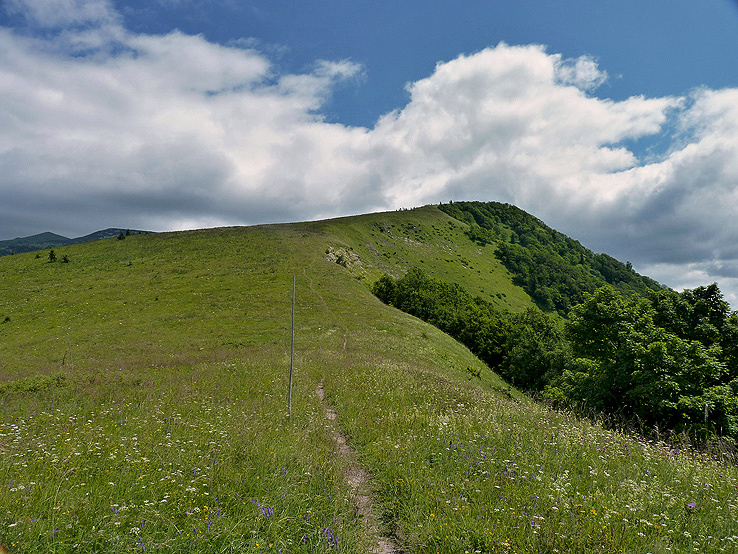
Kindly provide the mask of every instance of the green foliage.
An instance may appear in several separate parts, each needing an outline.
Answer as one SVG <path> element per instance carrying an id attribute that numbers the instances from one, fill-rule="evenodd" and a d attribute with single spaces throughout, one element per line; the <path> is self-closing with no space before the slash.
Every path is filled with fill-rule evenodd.
<path id="1" fill-rule="evenodd" d="M 525 390 L 542 392 L 547 399 L 560 405 L 619 415 L 628 420 L 636 419 L 648 426 L 688 432 L 699 440 L 716 433 L 738 437 L 738 406 L 734 393 L 738 380 L 730 369 L 735 353 L 735 321 L 716 286 L 703 287 L 680 294 L 669 291 L 655 292 L 650 300 L 636 295 L 626 296 L 608 285 L 585 297 L 584 302 L 572 308 L 568 322 L 533 308 L 517 314 L 501 312 L 482 299 L 473 297 L 458 284 L 450 284 L 428 276 L 421 269 L 413 268 L 400 280 L 384 275 L 374 285 L 373 292 L 383 301 L 434 325 L 463 343 L 484 362 L 515 386 Z"/>
<path id="2" fill-rule="evenodd" d="M 567 347 L 564 341 L 561 321 L 534 308 L 516 314 L 497 310 L 492 304 L 480 298 L 471 296 L 464 288 L 457 284 L 450 284 L 428 276 L 418 268 L 413 268 L 403 277 L 396 280 L 385 274 L 374 284 L 373 293 L 383 301 L 434 325 L 466 345 L 475 355 L 517 387 L 529 390 L 541 390 L 551 376 L 560 374 L 568 356 Z"/>
<path id="3" fill-rule="evenodd" d="M 397 305 L 397 287 L 393 278 L 386 274 L 384 274 L 373 286 L 372 290 L 375 295 L 387 304 L 395 306 Z"/>
<path id="4" fill-rule="evenodd" d="M 632 271 L 632 266 L 624 264 L 605 254 L 596 254 L 585 248 L 578 242 L 546 226 L 543 222 L 510 204 L 471 202 L 458 202 L 440 206 L 443 211 L 469 225 L 468 235 L 480 245 L 497 241 L 496 255 L 513 275 L 515 283 L 523 288 L 534 300 L 540 308 L 546 311 L 556 311 L 565 317 L 571 307 L 581 302 L 585 293 L 591 293 L 606 283 L 613 285 L 620 291 L 645 295 L 650 291 L 663 288 L 657 283 Z"/>
<path id="5" fill-rule="evenodd" d="M 57 259 L 55 251 L 52 249 L 51 249 L 48 254 L 48 261 L 51 263 L 55 262 Z"/>
<path id="6" fill-rule="evenodd" d="M 524 312 L 510 316 L 509 330 L 504 348 L 505 354 L 497 371 L 508 378 L 512 384 L 525 390 L 540 391 L 553 379 L 560 375 L 570 363 L 571 355 L 569 346 L 565 339 L 563 322 L 560 318 L 549 315 L 536 308 L 532 308 Z"/>
<path id="7" fill-rule="evenodd" d="M 734 368 L 732 376 L 737 377 L 736 357 L 738 345 L 738 314 L 730 312 L 729 305 L 724 299 L 716 283 L 691 290 L 686 290 L 681 294 L 668 290 L 660 291 L 652 296 L 652 301 L 655 311 L 654 319 L 657 324 L 684 339 L 698 341 L 706 347 L 720 347 L 729 367 Z"/>
<path id="8" fill-rule="evenodd" d="M 468 229 L 467 234 L 471 240 L 481 246 L 485 246 L 488 244 L 493 244 L 497 241 L 494 232 L 478 225 L 474 222 L 471 222 Z"/>
<path id="9" fill-rule="evenodd" d="M 710 433 L 738 435 L 738 413 L 734 396 L 735 376 L 731 367 L 735 350 L 734 315 L 730 313 L 716 285 L 677 293 L 659 290 L 650 300 L 634 296 L 626 297 L 611 287 L 604 287 L 572 309 L 567 326 L 567 334 L 577 362 L 548 384 L 545 393 L 550 399 L 570 405 L 584 405 L 599 411 L 622 414 L 629 418 L 635 417 L 649 426 L 659 426 L 678 431 L 685 430 L 697 437 Z"/>

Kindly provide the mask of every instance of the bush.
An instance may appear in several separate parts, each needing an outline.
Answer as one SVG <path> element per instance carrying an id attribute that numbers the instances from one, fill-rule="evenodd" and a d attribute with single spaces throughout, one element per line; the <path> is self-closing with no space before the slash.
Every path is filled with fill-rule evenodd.
<path id="1" fill-rule="evenodd" d="M 15 393 L 36 392 L 45 391 L 64 386 L 66 381 L 66 377 L 62 372 L 50 375 L 42 375 L 25 378 L 0 384 L 0 395 Z"/>

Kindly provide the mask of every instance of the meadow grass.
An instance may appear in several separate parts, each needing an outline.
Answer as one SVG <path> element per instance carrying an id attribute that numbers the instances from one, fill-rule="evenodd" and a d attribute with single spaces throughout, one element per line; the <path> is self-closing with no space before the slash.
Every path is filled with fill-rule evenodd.
<path id="1" fill-rule="evenodd" d="M 390 212 L 334 219 L 312 224 L 329 238 L 329 247 L 344 254 L 346 268 L 356 276 L 371 284 L 385 272 L 397 278 L 412 267 L 420 267 L 429 275 L 445 281 L 462 283 L 471 294 L 481 297 L 503 310 L 521 311 L 534 305 L 528 294 L 519 287 L 513 285 L 511 275 L 495 255 L 495 245 L 480 246 L 472 242 L 465 233 L 469 226 L 451 217 L 432 205 L 407 211 Z"/>
<path id="2" fill-rule="evenodd" d="M 321 380 L 340 427 L 369 473 L 382 530 L 407 552 L 733 552 L 738 540 L 738 473 L 735 468 L 689 450 L 679 451 L 541 407 L 506 385 L 460 345 L 427 324 L 382 304 L 370 294 L 366 284 L 384 271 L 402 272 L 404 261 L 381 254 L 378 235 L 395 234 L 382 247 L 422 249 L 463 240 L 463 225 L 408 242 L 410 229 L 440 226 L 427 209 L 337 221 L 268 227 L 219 229 L 116 239 L 65 248 L 70 264 L 52 264 L 31 254 L 1 258 L 0 335 L 0 541 L 13 552 L 369 552 L 371 542 L 344 478 L 345 462 L 336 452 L 331 429 L 314 391 Z M 296 368 L 291 419 L 286 410 L 292 274 L 297 278 Z M 448 264 L 463 286 L 468 265 L 443 261 L 439 253 L 433 265 Z M 330 248 L 357 255 L 341 266 Z M 503 274 L 495 274 L 505 290 L 515 289 Z M 498 301 L 525 303 L 510 292 Z"/>
<path id="3" fill-rule="evenodd" d="M 654 443 L 528 402 L 516 400 L 444 377 L 433 370 L 369 359 L 360 361 L 358 371 L 335 372 L 326 382 L 327 397 L 342 417 L 338 419 L 375 479 L 376 493 L 383 506 L 386 530 L 411 552 L 653 552 L 734 552 L 738 550 L 738 471 L 693 450 L 679 450 L 662 443 Z"/>
<path id="4" fill-rule="evenodd" d="M 287 419 L 284 400 L 286 377 L 278 375 L 268 357 L 250 362 L 220 362 L 184 368 L 152 368 L 132 382 L 113 380 L 100 384 L 91 396 L 86 387 L 69 386 L 64 391 L 25 400 L 22 406 L 7 398 L 0 434 L 4 449 L 0 480 L 4 484 L 0 500 L 2 539 L 11 552 L 131 552 L 135 551 L 310 552 L 361 551 L 362 532 L 351 507 L 349 492 L 340 479 L 340 464 L 325 433 L 322 406 L 310 395 L 301 395 L 294 400 L 292 420 Z"/>

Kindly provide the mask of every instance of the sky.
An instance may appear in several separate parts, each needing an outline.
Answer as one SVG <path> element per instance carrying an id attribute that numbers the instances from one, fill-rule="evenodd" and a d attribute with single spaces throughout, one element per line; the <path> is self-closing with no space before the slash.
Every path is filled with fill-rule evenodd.
<path id="1" fill-rule="evenodd" d="M 48 231 L 74 238 L 109 226 L 156 231 L 311 220 L 463 200 L 497 201 L 515 204 L 591 249 L 632 263 L 636 270 L 678 290 L 717 282 L 734 309 L 738 304 L 738 8 L 736 0 L 466 0 L 321 0 L 0 0 L 0 240 Z"/>

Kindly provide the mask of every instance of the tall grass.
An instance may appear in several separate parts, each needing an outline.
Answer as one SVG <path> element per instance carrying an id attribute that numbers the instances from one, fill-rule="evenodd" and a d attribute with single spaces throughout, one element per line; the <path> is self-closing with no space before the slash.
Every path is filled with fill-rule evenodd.
<path id="1" fill-rule="evenodd" d="M 101 383 L 92 397 L 85 387 L 72 386 L 47 397 L 7 399 L 0 428 L 3 455 L 0 467 L 0 534 L 10 552 L 128 552 L 142 551 L 233 552 L 310 552 L 361 551 L 363 547 L 360 524 L 352 509 L 349 491 L 340 478 L 340 466 L 325 431 L 321 405 L 309 394 L 295 398 L 292 420 L 286 418 L 286 379 L 276 372 L 274 365 L 263 359 L 249 362 L 221 362 L 187 368 L 149 369 L 132 381 L 113 380 Z"/>
<path id="2" fill-rule="evenodd" d="M 510 399 L 497 392 L 487 392 L 427 370 L 366 360 L 358 371 L 334 373 L 326 385 L 343 425 L 375 478 L 376 493 L 382 499 L 387 529 L 413 552 L 735 552 L 738 548 L 738 471 L 694 450 L 682 450 L 603 428 L 590 422 L 550 410 L 538 404 Z"/>

